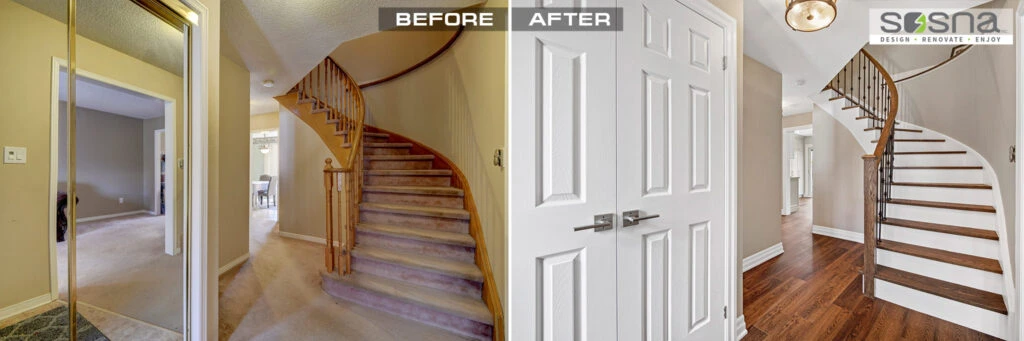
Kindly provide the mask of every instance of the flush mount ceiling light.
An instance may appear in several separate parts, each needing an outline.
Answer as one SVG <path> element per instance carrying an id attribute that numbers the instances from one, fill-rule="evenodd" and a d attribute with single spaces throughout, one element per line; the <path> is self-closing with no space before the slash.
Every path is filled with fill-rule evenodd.
<path id="1" fill-rule="evenodd" d="M 837 13 L 836 0 L 787 0 L 787 8 L 785 18 L 787 23 L 793 30 L 804 32 L 812 32 L 820 30 L 829 26 L 835 20 Z"/>
<path id="2" fill-rule="evenodd" d="M 267 88 L 270 88 L 274 86 L 275 84 L 273 80 L 266 80 L 263 82 L 263 86 Z"/>

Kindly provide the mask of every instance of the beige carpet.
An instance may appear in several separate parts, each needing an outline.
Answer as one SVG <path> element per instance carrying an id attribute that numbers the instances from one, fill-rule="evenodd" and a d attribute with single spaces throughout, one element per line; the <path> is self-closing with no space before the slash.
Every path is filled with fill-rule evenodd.
<path id="1" fill-rule="evenodd" d="M 164 253 L 164 216 L 138 215 L 79 224 L 78 245 L 77 287 L 79 301 L 103 309 L 181 333 L 183 329 L 183 264 L 181 255 L 171 256 Z M 61 298 L 67 300 L 67 247 L 65 242 L 58 244 L 58 269 Z"/>
<path id="2" fill-rule="evenodd" d="M 221 340 L 418 340 L 462 340 L 458 335 L 382 312 L 335 299 L 321 291 L 319 274 L 323 260 L 323 245 L 279 237 L 276 228 L 277 212 L 273 208 L 255 211 L 251 224 L 250 253 L 252 258 L 240 267 L 225 274 L 220 278 L 219 327 Z"/>

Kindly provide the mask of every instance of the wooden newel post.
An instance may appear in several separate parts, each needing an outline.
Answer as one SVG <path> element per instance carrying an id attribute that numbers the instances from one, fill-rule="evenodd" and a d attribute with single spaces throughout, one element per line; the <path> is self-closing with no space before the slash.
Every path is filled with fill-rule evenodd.
<path id="1" fill-rule="evenodd" d="M 333 214 L 332 203 L 332 193 L 334 176 L 332 164 L 332 160 L 328 157 L 325 161 L 324 174 L 324 181 L 326 204 L 326 226 L 325 237 L 326 241 L 325 254 L 325 265 L 328 272 L 335 272 L 335 254 L 333 238 L 332 219 Z"/>
<path id="2" fill-rule="evenodd" d="M 864 295 L 870 298 L 874 298 L 874 281 L 876 266 L 875 258 L 876 254 L 876 231 L 878 210 L 878 179 L 879 159 L 873 155 L 866 155 L 862 157 L 864 161 L 864 251 L 863 278 L 863 291 Z"/>

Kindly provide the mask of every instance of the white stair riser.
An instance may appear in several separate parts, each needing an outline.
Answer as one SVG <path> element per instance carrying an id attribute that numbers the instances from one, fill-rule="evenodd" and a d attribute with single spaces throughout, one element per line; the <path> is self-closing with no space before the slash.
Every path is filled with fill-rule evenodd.
<path id="1" fill-rule="evenodd" d="M 978 169 L 972 170 L 958 170 L 936 169 L 895 169 L 893 173 L 893 180 L 896 182 L 930 182 L 953 183 L 983 183 L 984 179 L 983 171 Z"/>
<path id="2" fill-rule="evenodd" d="M 936 261 L 886 250 L 878 249 L 876 256 L 877 264 L 965 286 L 998 294 L 1004 294 L 1004 284 L 1002 274 L 995 273 L 943 262 Z"/>
<path id="3" fill-rule="evenodd" d="M 892 218 L 960 226 L 977 228 L 989 230 L 994 230 L 996 217 L 995 213 L 969 211 L 941 208 L 925 207 L 908 205 L 886 204 L 886 216 Z"/>
<path id="4" fill-rule="evenodd" d="M 894 166 L 908 166 L 980 166 L 979 162 L 970 157 L 966 154 L 907 154 L 903 155 L 895 155 Z"/>
<path id="5" fill-rule="evenodd" d="M 1008 334 L 1008 317 L 1002 314 L 944 298 L 881 280 L 875 279 L 875 294 L 877 298 L 944 320 L 976 330 L 998 338 L 1006 339 Z"/>
<path id="6" fill-rule="evenodd" d="M 882 224 L 882 239 L 895 241 L 910 244 L 939 249 L 993 259 L 998 259 L 999 244 L 998 241 L 930 231 Z"/>
<path id="7" fill-rule="evenodd" d="M 939 142 L 897 141 L 895 144 L 895 151 L 898 152 L 931 151 L 939 151 L 962 150 L 962 148 L 958 148 L 955 144 L 947 142 Z M 919 137 L 916 139 L 920 139 L 923 137 Z"/>
<path id="8" fill-rule="evenodd" d="M 986 189 L 975 189 L 953 188 L 912 186 L 899 186 L 895 185 L 891 187 L 892 188 L 892 198 L 934 201 L 969 204 L 988 205 L 993 205 L 994 200 L 992 190 Z"/>

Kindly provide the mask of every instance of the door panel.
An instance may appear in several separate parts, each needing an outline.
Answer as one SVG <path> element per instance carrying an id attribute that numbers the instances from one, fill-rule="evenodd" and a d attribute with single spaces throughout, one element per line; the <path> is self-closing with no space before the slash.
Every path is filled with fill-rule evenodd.
<path id="1" fill-rule="evenodd" d="M 595 215 L 615 213 L 615 71 L 615 32 L 530 32 L 514 31 L 509 33 L 510 82 L 509 143 L 509 265 L 508 310 L 509 340 L 614 340 L 616 333 L 616 270 L 616 238 L 614 229 L 601 231 L 594 229 L 575 231 L 574 227 L 595 224 Z M 544 7 L 615 7 L 615 0 L 585 1 L 543 1 Z M 538 7 L 538 1 L 516 0 L 509 4 L 514 7 Z"/>
<path id="2" fill-rule="evenodd" d="M 618 241 L 618 340 L 724 340 L 724 317 L 718 312 L 725 304 L 725 276 L 726 182 L 725 116 L 724 77 L 721 62 L 724 51 L 724 30 L 678 2 L 671 0 L 648 0 L 634 3 L 620 3 L 625 13 L 624 28 L 617 38 L 618 63 L 617 116 L 617 204 L 620 212 L 640 209 L 639 217 L 659 215 L 630 226 L 625 221 L 617 233 Z"/>

